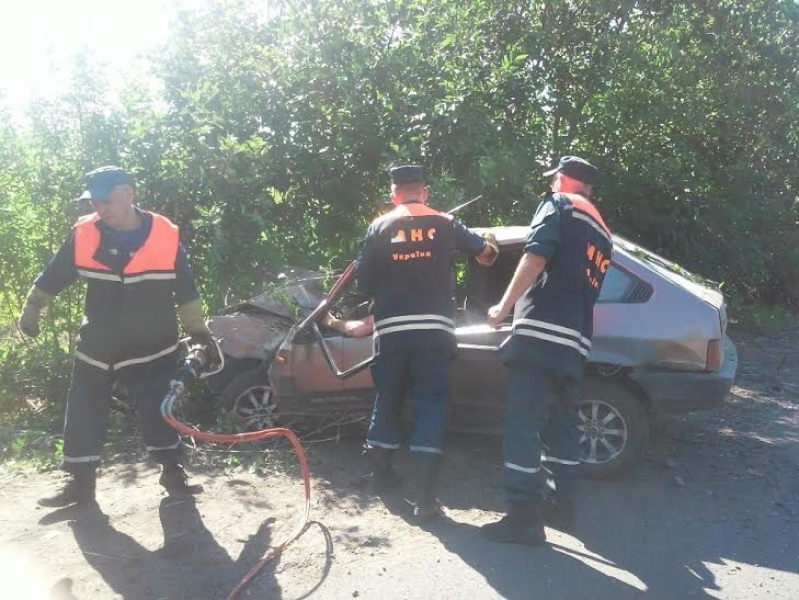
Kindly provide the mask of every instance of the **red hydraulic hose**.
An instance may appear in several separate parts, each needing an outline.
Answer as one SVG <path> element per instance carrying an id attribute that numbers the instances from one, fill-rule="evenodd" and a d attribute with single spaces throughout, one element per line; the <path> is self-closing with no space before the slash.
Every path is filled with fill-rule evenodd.
<path id="1" fill-rule="evenodd" d="M 172 405 L 179 394 L 171 394 L 165 399 L 161 409 L 166 422 L 179 432 L 185 435 L 212 442 L 221 443 L 227 443 L 250 442 L 268 438 L 281 436 L 287 438 L 292 445 L 297 455 L 303 479 L 305 495 L 305 501 L 297 526 L 287 538 L 279 544 L 270 546 L 262 557 L 257 561 L 240 582 L 227 596 L 227 600 L 235 600 L 264 566 L 274 558 L 280 555 L 284 548 L 299 537 L 305 529 L 308 521 L 310 509 L 310 475 L 304 450 L 298 438 L 291 430 L 284 428 L 275 428 L 235 434 L 217 434 L 195 430 L 176 419 L 172 414 Z"/>
<path id="2" fill-rule="evenodd" d="M 310 475 L 304 450 L 297 436 L 287 428 L 274 428 L 235 434 L 216 434 L 197 430 L 183 423 L 174 417 L 172 408 L 177 399 L 181 397 L 185 389 L 185 383 L 179 379 L 172 380 L 170 393 L 164 398 L 161 407 L 161 413 L 166 422 L 180 433 L 202 440 L 219 443 L 229 443 L 250 442 L 278 436 L 286 437 L 292 445 L 297 455 L 303 479 L 305 494 L 305 502 L 297 526 L 284 541 L 269 548 L 247 573 L 241 581 L 228 595 L 227 600 L 235 600 L 264 566 L 283 551 L 283 549 L 300 536 L 306 528 L 310 510 Z M 292 329 L 293 335 L 305 328 L 310 322 L 318 319 L 339 296 L 354 274 L 357 263 L 352 261 L 332 287 L 327 297 L 303 322 Z"/>

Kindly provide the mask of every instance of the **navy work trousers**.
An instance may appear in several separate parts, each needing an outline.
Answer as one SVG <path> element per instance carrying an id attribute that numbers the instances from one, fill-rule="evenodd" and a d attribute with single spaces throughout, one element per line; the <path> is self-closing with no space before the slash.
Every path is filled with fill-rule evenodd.
<path id="1" fill-rule="evenodd" d="M 101 451 L 107 435 L 109 408 L 109 402 L 114 384 L 117 380 L 129 390 L 135 405 L 141 430 L 148 450 L 157 462 L 168 463 L 179 459 L 180 439 L 176 431 L 165 422 L 160 413 L 160 404 L 169 389 L 169 384 L 177 369 L 177 353 L 169 355 L 149 362 L 127 366 L 117 371 L 106 371 L 76 358 L 73 364 L 71 384 L 68 395 L 64 433 L 64 452 L 62 469 L 74 473 L 95 468 L 100 460 Z"/>
<path id="2" fill-rule="evenodd" d="M 402 416 L 404 400 L 409 395 L 414 413 L 414 424 L 410 447 L 410 453 L 422 456 L 435 457 L 442 454 L 444 429 L 449 398 L 449 383 L 450 353 L 433 350 L 399 350 L 379 355 L 371 368 L 372 376 L 378 391 L 367 439 L 367 446 L 395 450 L 400 447 L 402 436 Z"/>
<path id="3" fill-rule="evenodd" d="M 581 397 L 581 382 L 556 370 L 512 362 L 508 366 L 509 372 L 507 398 L 504 417 L 503 452 L 505 471 L 505 486 L 509 503 L 522 504 L 539 501 L 542 482 L 546 480 L 541 473 L 541 453 L 545 451 L 547 462 L 573 469 L 579 464 L 579 423 L 578 410 Z"/>

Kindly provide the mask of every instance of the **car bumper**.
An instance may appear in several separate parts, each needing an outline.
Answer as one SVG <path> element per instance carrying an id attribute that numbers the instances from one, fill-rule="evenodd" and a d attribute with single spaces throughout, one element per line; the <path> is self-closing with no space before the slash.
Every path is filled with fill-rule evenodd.
<path id="1" fill-rule="evenodd" d="M 737 371 L 738 361 L 737 351 L 731 339 L 725 335 L 724 354 L 724 361 L 719 372 L 681 372 L 673 370 L 637 369 L 630 373 L 630 378 L 637 383 L 650 399 L 652 411 L 658 413 L 680 413 L 711 408 L 722 402 L 728 395 Z"/>

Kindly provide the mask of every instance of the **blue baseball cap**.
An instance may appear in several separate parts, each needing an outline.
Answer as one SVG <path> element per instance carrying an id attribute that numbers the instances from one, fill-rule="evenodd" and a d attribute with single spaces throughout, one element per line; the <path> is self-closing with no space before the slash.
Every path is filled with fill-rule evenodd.
<path id="1" fill-rule="evenodd" d="M 79 200 L 89 199 L 90 200 L 102 200 L 108 198 L 113 189 L 116 185 L 129 185 L 135 188 L 135 183 L 131 176 L 122 168 L 115 166 L 102 166 L 86 174 L 85 177 L 86 189 L 79 198 Z"/>
<path id="2" fill-rule="evenodd" d="M 544 176 L 550 176 L 558 172 L 562 173 L 570 178 L 578 180 L 589 185 L 594 185 L 598 176 L 598 169 L 580 157 L 574 156 L 563 156 L 556 167 L 544 173 Z"/>
<path id="3" fill-rule="evenodd" d="M 424 173 L 421 166 L 411 165 L 404 165 L 392 168 L 389 172 L 392 184 L 399 185 L 414 183 L 424 183 Z"/>

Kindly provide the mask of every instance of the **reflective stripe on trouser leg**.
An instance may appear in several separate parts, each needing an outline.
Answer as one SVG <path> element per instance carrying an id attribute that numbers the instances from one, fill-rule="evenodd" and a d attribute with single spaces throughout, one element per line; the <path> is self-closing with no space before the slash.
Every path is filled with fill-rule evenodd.
<path id="1" fill-rule="evenodd" d="M 180 454 L 180 438 L 176 431 L 163 420 L 160 411 L 160 403 L 169 390 L 170 382 L 177 368 L 177 354 L 173 354 L 145 363 L 130 365 L 119 370 L 119 379 L 130 391 L 135 403 L 139 421 L 147 449 L 155 460 L 162 463 L 177 461 Z"/>
<path id="2" fill-rule="evenodd" d="M 438 455 L 442 454 L 444 432 L 449 396 L 449 384 L 450 362 L 448 353 L 430 351 L 412 351 L 409 357 L 411 385 L 410 393 L 414 414 L 414 428 L 410 448 L 412 454 Z"/>
<path id="3" fill-rule="evenodd" d="M 547 464 L 570 466 L 579 465 L 579 405 L 582 398 L 582 383 L 572 378 L 555 372 L 553 376 L 553 382 L 556 395 L 556 399 L 550 408 L 548 423 L 542 434 L 543 443 L 545 447 L 544 460 Z"/>
<path id="4" fill-rule="evenodd" d="M 372 378 L 377 388 L 377 392 L 367 439 L 368 446 L 394 450 L 400 447 L 402 432 L 402 409 L 407 390 L 409 372 L 406 355 L 402 353 L 380 353 L 371 368 Z"/>
<path id="5" fill-rule="evenodd" d="M 62 467 L 66 471 L 74 473 L 94 468 L 100 460 L 101 450 L 107 435 L 109 400 L 113 383 L 112 376 L 106 371 L 91 365 L 79 359 L 74 359 L 71 380 L 68 395 L 64 431 L 64 453 Z"/>
<path id="6" fill-rule="evenodd" d="M 556 398 L 550 373 L 546 370 L 525 365 L 509 364 L 507 400 L 505 409 L 503 439 L 503 456 L 505 468 L 505 487 L 509 503 L 514 504 L 523 504 L 536 501 L 540 497 L 541 467 L 541 452 L 542 446 L 540 433 L 545 425 L 549 408 Z"/>

